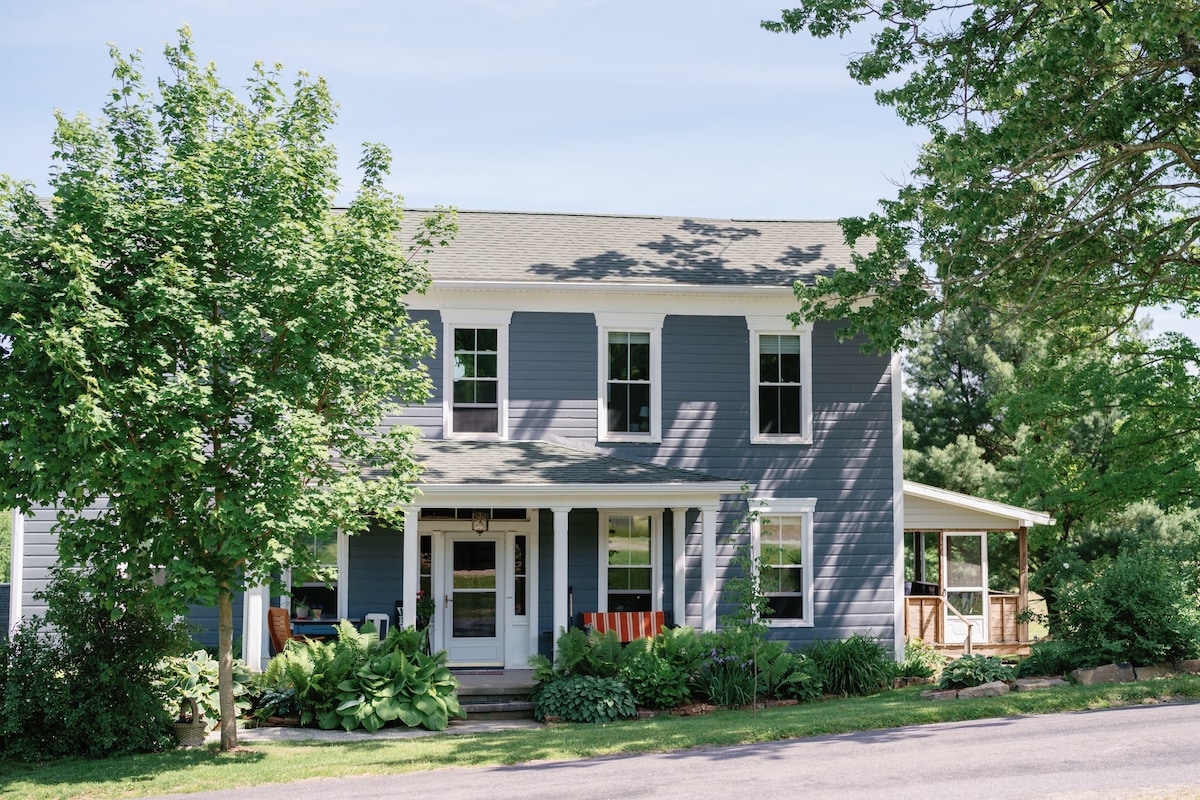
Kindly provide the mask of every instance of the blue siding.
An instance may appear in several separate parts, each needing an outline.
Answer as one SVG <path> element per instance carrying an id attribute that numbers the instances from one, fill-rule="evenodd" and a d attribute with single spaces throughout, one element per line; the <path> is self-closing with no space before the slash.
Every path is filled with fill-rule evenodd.
<path id="1" fill-rule="evenodd" d="M 596 440 L 598 376 L 597 329 L 592 314 L 543 313 L 513 313 L 509 334 L 510 439 L 535 440 L 551 437 L 592 443 Z"/>
<path id="2" fill-rule="evenodd" d="M 373 524 L 368 530 L 349 538 L 349 580 L 341 583 L 348 586 L 347 608 L 350 618 L 360 618 L 369 613 L 386 613 L 394 620 L 396 603 L 402 598 L 403 541 L 401 532 Z"/>

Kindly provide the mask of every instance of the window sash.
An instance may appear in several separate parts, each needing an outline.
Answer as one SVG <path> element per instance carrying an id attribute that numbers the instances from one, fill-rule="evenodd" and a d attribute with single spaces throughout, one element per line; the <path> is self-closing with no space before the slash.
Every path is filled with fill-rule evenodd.
<path id="1" fill-rule="evenodd" d="M 607 336 L 608 350 L 606 387 L 607 415 L 607 430 L 611 433 L 650 433 L 652 426 L 652 394 L 653 376 L 652 372 L 651 333 L 643 331 L 609 331 Z"/>

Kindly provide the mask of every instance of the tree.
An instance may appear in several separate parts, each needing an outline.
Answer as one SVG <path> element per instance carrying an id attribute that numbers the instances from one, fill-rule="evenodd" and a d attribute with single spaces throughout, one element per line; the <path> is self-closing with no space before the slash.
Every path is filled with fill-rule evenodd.
<path id="1" fill-rule="evenodd" d="M 870 241 L 870 252 L 856 259 L 856 267 L 797 291 L 803 316 L 850 320 L 847 332 L 864 331 L 879 348 L 894 349 L 910 335 L 912 322 L 928 321 L 947 309 L 988 310 L 1023 319 L 1078 343 L 1134 323 L 1138 308 L 1175 303 L 1200 312 L 1200 52 L 1196 0 L 1099 0 L 1095 2 L 984 0 L 970 4 L 924 0 L 802 0 L 799 6 L 762 25 L 772 31 L 842 36 L 856 26 L 873 24 L 872 49 L 849 62 L 849 73 L 862 84 L 886 83 L 875 95 L 910 124 L 928 127 L 932 137 L 919 155 L 910 181 L 877 214 L 842 221 L 848 241 Z"/>
<path id="2" fill-rule="evenodd" d="M 408 244 L 398 242 L 402 201 L 383 187 L 390 159 L 385 147 L 364 145 L 361 187 L 344 213 L 334 213 L 335 153 L 324 137 L 335 116 L 325 83 L 301 73 L 288 92 L 280 85 L 280 67 L 254 66 L 245 102 L 219 82 L 215 66 L 199 66 L 186 27 L 165 53 L 172 77 L 158 82 L 157 96 L 144 85 L 138 58 L 111 50 L 116 84 L 101 121 L 57 116 L 52 198 L 46 207 L 27 186 L 3 177 L 0 192 L 0 340 L 8 339 L 0 380 L 6 418 L 0 429 L 0 504 L 59 506 L 59 559 L 90 568 L 99 589 L 160 578 L 153 597 L 164 613 L 182 612 L 185 602 L 218 605 L 222 744 L 226 750 L 237 744 L 232 689 L 232 598 L 238 589 L 268 581 L 285 565 L 316 570 L 305 541 L 335 526 L 352 533 L 364 527 L 367 514 L 391 518 L 414 491 L 413 430 L 399 426 L 377 433 L 399 402 L 424 400 L 430 385 L 420 360 L 433 341 L 406 313 L 405 296 L 428 285 L 422 255 L 454 234 L 453 214 L 442 211 L 422 221 Z M 364 481 L 364 466 L 381 477 Z"/>

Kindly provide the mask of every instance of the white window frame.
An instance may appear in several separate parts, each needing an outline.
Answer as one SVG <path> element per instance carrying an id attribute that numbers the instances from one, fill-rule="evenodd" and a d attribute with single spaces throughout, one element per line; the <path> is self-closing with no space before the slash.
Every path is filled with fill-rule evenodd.
<path id="1" fill-rule="evenodd" d="M 336 562 L 337 577 L 336 581 L 337 603 L 335 614 L 331 614 L 331 624 L 348 617 L 349 595 L 349 537 L 340 527 L 337 532 L 336 549 Z M 290 590 L 292 586 L 292 567 L 289 565 L 281 571 L 281 584 Z M 291 595 L 285 593 L 279 597 L 279 606 L 286 609 L 291 613 L 292 601 Z"/>
<path id="2" fill-rule="evenodd" d="M 509 332 L 512 310 L 487 310 L 451 309 L 441 311 L 443 330 L 440 348 L 443 360 L 442 383 L 443 439 L 475 439 L 506 440 L 508 436 L 509 350 Z M 454 430 L 453 420 L 454 372 L 454 332 L 458 329 L 497 329 L 497 403 L 498 423 L 496 432 L 458 432 Z"/>
<path id="3" fill-rule="evenodd" d="M 813 519 L 817 502 L 816 498 L 757 498 L 751 500 L 750 507 L 753 512 L 750 527 L 751 543 L 753 556 L 756 560 L 761 556 L 762 519 L 770 520 L 774 517 L 798 517 L 801 521 L 802 549 L 802 593 L 804 616 L 800 618 L 778 618 L 768 615 L 764 621 L 768 626 L 781 628 L 812 627 L 814 623 L 813 583 L 815 570 L 813 560 Z"/>
<path id="4" fill-rule="evenodd" d="M 778 317 L 748 317 L 750 369 L 750 434 L 752 444 L 811 444 L 813 440 L 812 401 L 812 323 L 806 323 L 790 328 L 785 319 Z M 773 434 L 760 432 L 759 392 L 760 378 L 760 338 L 765 335 L 798 336 L 800 345 L 801 395 L 801 430 L 799 434 Z"/>
<path id="5" fill-rule="evenodd" d="M 651 583 L 649 591 L 651 598 L 651 611 L 663 611 L 662 543 L 663 513 L 644 509 L 605 509 L 600 514 L 600 522 L 598 559 L 599 563 L 597 611 L 605 614 L 608 610 L 608 559 L 610 516 L 648 516 L 650 526 L 650 562 Z"/>
<path id="6" fill-rule="evenodd" d="M 601 442 L 633 442 L 660 443 L 662 439 L 662 330 L 665 314 L 614 312 L 616 313 L 595 313 L 598 336 L 597 440 Z M 646 432 L 610 432 L 607 427 L 608 412 L 607 399 L 609 361 L 608 356 L 608 334 L 623 332 L 650 333 L 650 430 Z"/>

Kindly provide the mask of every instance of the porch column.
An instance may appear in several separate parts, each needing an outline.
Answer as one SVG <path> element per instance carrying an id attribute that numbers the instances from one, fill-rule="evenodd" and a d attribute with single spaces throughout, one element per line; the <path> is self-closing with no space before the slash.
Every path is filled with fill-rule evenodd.
<path id="1" fill-rule="evenodd" d="M 1018 549 L 1018 611 L 1024 611 L 1029 605 L 1028 544 L 1027 527 L 1022 526 L 1017 529 Z M 1029 641 L 1028 623 L 1019 621 L 1017 628 L 1018 641 L 1024 643 Z"/>
<path id="2" fill-rule="evenodd" d="M 560 629 L 570 627 L 568 597 L 568 517 L 570 508 L 552 507 L 554 528 L 553 533 L 553 577 L 552 581 L 553 591 L 553 612 L 551 621 L 552 649 L 551 661 L 556 652 Z"/>
<path id="3" fill-rule="evenodd" d="M 244 595 L 242 636 L 243 642 L 242 658 L 252 671 L 261 671 L 264 652 L 264 631 L 266 627 L 266 611 L 269 604 L 269 588 L 265 583 L 246 590 Z"/>
<path id="4" fill-rule="evenodd" d="M 702 588 L 702 632 L 716 631 L 717 615 L 716 550 L 717 505 L 701 506 L 702 532 L 701 576 Z"/>
<path id="5" fill-rule="evenodd" d="M 673 525 L 672 533 L 673 555 L 673 594 L 672 605 L 674 617 L 673 621 L 676 626 L 683 626 L 687 624 L 686 615 L 685 569 L 686 508 L 671 508 Z"/>
<path id="6" fill-rule="evenodd" d="M 403 618 L 400 622 L 401 627 L 416 627 L 416 598 L 420 583 L 419 572 L 419 537 L 418 524 L 419 514 L 417 509 L 410 506 L 404 508 L 403 528 L 402 577 L 402 590 Z"/>

